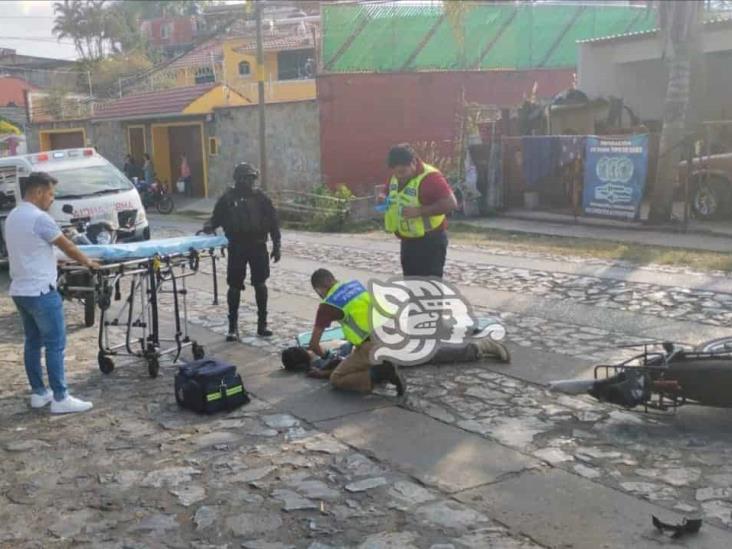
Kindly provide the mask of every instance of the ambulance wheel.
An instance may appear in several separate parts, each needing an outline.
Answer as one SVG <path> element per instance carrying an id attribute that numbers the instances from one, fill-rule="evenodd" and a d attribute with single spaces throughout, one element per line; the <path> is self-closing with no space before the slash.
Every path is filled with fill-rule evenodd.
<path id="1" fill-rule="evenodd" d="M 193 357 L 196 360 L 204 359 L 205 355 L 204 347 L 196 343 L 193 343 L 192 347 L 192 351 Z"/>
<path id="2" fill-rule="evenodd" d="M 98 354 L 98 365 L 101 372 L 105 374 L 109 374 L 113 372 L 115 365 L 111 358 L 108 357 L 104 352 L 100 351 Z"/>
<path id="3" fill-rule="evenodd" d="M 157 356 L 149 356 L 147 359 L 148 370 L 150 377 L 155 378 L 158 376 L 160 367 L 159 360 Z"/>

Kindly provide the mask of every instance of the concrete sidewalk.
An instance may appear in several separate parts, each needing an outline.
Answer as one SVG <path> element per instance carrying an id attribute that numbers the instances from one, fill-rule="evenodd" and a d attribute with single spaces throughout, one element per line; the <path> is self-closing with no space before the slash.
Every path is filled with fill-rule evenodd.
<path id="1" fill-rule="evenodd" d="M 672 230 L 650 229 L 636 224 L 584 218 L 578 218 L 576 223 L 573 216 L 540 212 L 517 211 L 504 214 L 499 217 L 454 220 L 478 227 L 531 234 L 590 239 L 665 247 L 717 252 L 732 252 L 732 228 L 717 223 L 714 232 L 700 228 L 698 223 L 691 225 L 687 233 Z"/>

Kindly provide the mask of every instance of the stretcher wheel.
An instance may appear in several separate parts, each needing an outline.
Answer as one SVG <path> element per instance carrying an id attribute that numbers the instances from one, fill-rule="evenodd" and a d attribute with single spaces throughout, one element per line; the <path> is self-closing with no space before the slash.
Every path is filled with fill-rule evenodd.
<path id="1" fill-rule="evenodd" d="M 193 343 L 192 348 L 192 353 L 195 360 L 199 360 L 204 358 L 205 356 L 205 352 L 203 346 L 200 345 L 196 343 Z"/>
<path id="2" fill-rule="evenodd" d="M 147 359 L 148 370 L 150 377 L 155 378 L 158 376 L 160 366 L 159 362 L 158 357 L 154 356 L 149 356 Z"/>
<path id="3" fill-rule="evenodd" d="M 98 365 L 101 372 L 105 374 L 110 374 L 114 369 L 115 365 L 111 358 L 110 358 L 101 351 L 98 354 Z"/>

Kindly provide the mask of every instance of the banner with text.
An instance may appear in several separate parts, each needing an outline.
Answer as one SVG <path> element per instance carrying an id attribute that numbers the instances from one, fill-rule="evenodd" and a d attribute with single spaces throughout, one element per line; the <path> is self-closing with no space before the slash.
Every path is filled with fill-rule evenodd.
<path id="1" fill-rule="evenodd" d="M 648 135 L 635 135 L 624 138 L 613 138 L 589 136 L 586 141 L 583 204 L 584 214 L 629 219 L 638 219 L 640 212 L 640 208 L 644 193 L 646 179 L 648 158 Z"/>

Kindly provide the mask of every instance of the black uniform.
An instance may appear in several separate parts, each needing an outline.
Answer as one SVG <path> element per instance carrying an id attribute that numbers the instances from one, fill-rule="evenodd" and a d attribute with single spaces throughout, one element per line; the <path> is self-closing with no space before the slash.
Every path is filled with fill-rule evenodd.
<path id="1" fill-rule="evenodd" d="M 248 265 L 250 270 L 250 280 L 255 292 L 258 314 L 258 335 L 272 335 L 267 329 L 267 301 L 268 295 L 266 281 L 270 274 L 269 255 L 266 243 L 269 235 L 273 242 L 272 257 L 277 261 L 280 256 L 281 235 L 276 211 L 270 199 L 261 190 L 252 188 L 244 189 L 237 186 L 227 190 L 216 204 L 208 228 L 213 229 L 222 227 L 229 241 L 228 252 L 227 283 L 229 287 L 227 295 L 229 314 L 229 334 L 237 333 L 238 318 L 241 290 L 243 290 Z"/>

